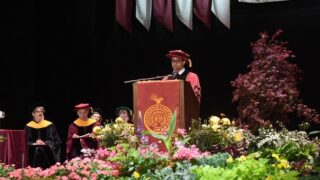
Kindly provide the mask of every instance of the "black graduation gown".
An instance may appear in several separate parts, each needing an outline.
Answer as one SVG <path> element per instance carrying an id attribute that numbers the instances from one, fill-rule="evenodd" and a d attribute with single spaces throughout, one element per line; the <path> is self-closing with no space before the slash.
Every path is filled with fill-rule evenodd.
<path id="1" fill-rule="evenodd" d="M 54 124 L 50 124 L 49 126 L 42 128 L 38 129 L 27 126 L 25 126 L 26 135 L 29 153 L 29 158 L 30 166 L 34 167 L 38 167 L 47 168 L 55 164 L 55 163 L 60 161 L 61 143 L 62 143 L 58 134 L 56 130 L 56 128 Z M 39 146 L 31 145 L 37 141 L 38 140 L 36 139 L 40 139 L 47 144 L 43 146 Z"/>

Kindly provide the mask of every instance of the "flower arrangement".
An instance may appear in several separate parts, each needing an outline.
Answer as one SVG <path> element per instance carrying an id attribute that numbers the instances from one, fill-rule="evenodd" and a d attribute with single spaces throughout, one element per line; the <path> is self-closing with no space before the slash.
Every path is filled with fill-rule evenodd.
<path id="1" fill-rule="evenodd" d="M 221 118 L 217 116 L 211 116 L 208 121 L 208 122 L 198 126 L 198 127 L 193 126 L 189 135 L 190 140 L 189 143 L 197 145 L 198 148 L 203 151 L 210 151 L 211 153 L 226 152 L 230 153 L 234 156 L 239 156 L 247 153 L 246 150 L 250 143 L 247 139 L 252 136 L 250 132 L 244 129 L 240 128 L 236 126 L 234 121 L 232 121 L 223 114 L 221 114 Z"/>
<path id="2" fill-rule="evenodd" d="M 114 146 L 117 144 L 128 143 L 134 145 L 138 140 L 136 136 L 134 134 L 134 128 L 133 124 L 125 122 L 122 118 L 118 117 L 113 124 L 106 124 L 105 126 L 101 127 L 98 126 L 93 129 L 93 134 L 95 138 L 99 140 L 99 142 L 100 146 L 105 147 L 109 147 Z"/>
<path id="3" fill-rule="evenodd" d="M 278 131 L 272 128 L 261 128 L 258 130 L 258 134 L 251 139 L 251 143 L 250 152 L 261 152 L 261 156 L 270 159 L 276 165 L 284 167 L 288 167 L 290 166 L 294 169 L 301 171 L 314 171 L 316 167 L 319 160 L 319 153 L 320 149 L 319 143 L 317 138 L 313 139 L 314 140 L 310 139 L 305 131 L 296 131 L 298 130 L 290 131 L 283 126 L 282 125 L 282 130 Z M 284 165 L 285 162 L 288 165 Z"/>
<path id="4" fill-rule="evenodd" d="M 119 172 L 118 167 L 113 164 L 109 162 L 97 159 L 85 158 L 83 159 L 79 158 L 75 158 L 63 164 L 58 163 L 54 165 L 47 169 L 43 170 L 40 168 L 35 168 L 29 167 L 22 169 L 13 170 L 6 174 L 8 175 L 4 177 L 8 177 L 11 179 L 18 179 L 16 180 L 25 179 L 59 179 L 63 180 L 72 179 L 92 179 L 92 180 L 105 178 L 110 177 L 115 177 L 119 176 Z"/>
<path id="5" fill-rule="evenodd" d="M 9 176 L 9 172 L 13 171 L 15 169 L 14 165 L 6 165 L 2 163 L 0 163 L 0 176 L 0 180 L 2 180 L 1 178 L 3 177 L 7 177 Z"/>
<path id="6" fill-rule="evenodd" d="M 231 159 L 227 161 L 227 165 L 224 167 L 215 167 L 206 165 L 204 166 L 195 166 L 191 168 L 191 172 L 195 174 L 198 179 L 202 179 L 206 180 L 213 179 L 224 179 L 228 180 L 237 179 L 246 179 L 250 180 L 257 179 L 298 179 L 299 172 L 288 169 L 285 170 L 281 169 L 281 170 L 276 167 L 269 164 L 268 159 L 256 157 L 258 155 L 254 153 L 247 156 L 242 156 L 235 159 L 236 160 Z"/>

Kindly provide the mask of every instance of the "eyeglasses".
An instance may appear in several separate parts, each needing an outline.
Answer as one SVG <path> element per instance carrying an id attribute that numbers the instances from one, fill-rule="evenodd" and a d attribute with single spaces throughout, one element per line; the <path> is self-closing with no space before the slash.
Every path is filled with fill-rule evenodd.
<path id="1" fill-rule="evenodd" d="M 171 63 L 180 63 L 184 61 L 181 60 L 172 60 Z"/>

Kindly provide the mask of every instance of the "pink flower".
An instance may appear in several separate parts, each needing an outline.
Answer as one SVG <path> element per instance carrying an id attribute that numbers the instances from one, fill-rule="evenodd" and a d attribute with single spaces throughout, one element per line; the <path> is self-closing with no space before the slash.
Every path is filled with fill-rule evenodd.
<path id="1" fill-rule="evenodd" d="M 182 136 L 186 136 L 186 134 L 187 134 L 185 129 L 179 129 L 181 128 L 177 129 L 177 134 Z"/>
<path id="2" fill-rule="evenodd" d="M 207 151 L 206 153 L 201 153 L 199 149 L 194 145 L 192 145 L 188 148 L 182 145 L 183 146 L 179 146 L 178 149 L 174 155 L 174 159 L 181 160 L 186 160 L 197 159 L 202 157 L 208 155 Z"/>
<path id="3" fill-rule="evenodd" d="M 120 150 L 124 149 L 123 148 L 121 144 L 117 144 L 116 146 L 116 150 L 120 151 Z"/>
<path id="4" fill-rule="evenodd" d="M 90 172 L 86 170 L 83 170 L 79 173 L 87 177 L 90 177 Z"/>
<path id="5" fill-rule="evenodd" d="M 120 174 L 119 170 L 113 170 L 112 172 L 112 176 L 117 177 L 120 175 Z"/>
<path id="6" fill-rule="evenodd" d="M 118 154 L 114 151 L 113 150 L 110 154 L 110 156 L 111 158 L 116 156 Z"/>
<path id="7" fill-rule="evenodd" d="M 110 154 L 110 153 L 107 149 L 99 148 L 97 151 L 97 157 L 102 158 L 100 159 L 108 157 Z"/>
<path id="8" fill-rule="evenodd" d="M 74 172 L 73 172 L 69 174 L 69 178 L 73 179 L 74 180 L 80 180 L 81 178 L 79 175 Z"/>
<path id="9" fill-rule="evenodd" d="M 9 173 L 9 178 L 14 179 L 22 180 L 20 179 L 22 179 L 21 175 L 21 171 L 23 170 L 20 169 L 18 169 Z"/>
<path id="10" fill-rule="evenodd" d="M 98 175 L 96 173 L 92 173 L 91 176 L 91 180 L 96 180 Z"/>

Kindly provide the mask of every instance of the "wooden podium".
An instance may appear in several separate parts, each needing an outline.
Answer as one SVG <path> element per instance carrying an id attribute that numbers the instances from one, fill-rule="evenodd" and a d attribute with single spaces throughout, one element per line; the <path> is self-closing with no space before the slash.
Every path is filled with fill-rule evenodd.
<path id="1" fill-rule="evenodd" d="M 183 128 L 187 130 L 191 125 L 192 119 L 198 119 L 200 114 L 199 112 L 200 108 L 199 102 L 197 100 L 191 87 L 190 83 L 180 80 L 165 80 L 163 81 L 145 81 L 137 82 L 133 84 L 134 111 L 135 127 L 136 129 L 140 127 L 144 131 L 152 131 L 160 134 L 168 130 L 171 118 L 174 111 L 177 111 L 176 129 Z"/>

